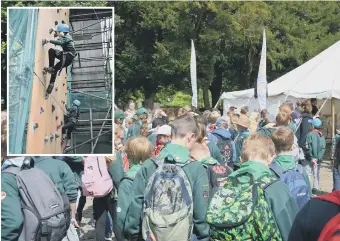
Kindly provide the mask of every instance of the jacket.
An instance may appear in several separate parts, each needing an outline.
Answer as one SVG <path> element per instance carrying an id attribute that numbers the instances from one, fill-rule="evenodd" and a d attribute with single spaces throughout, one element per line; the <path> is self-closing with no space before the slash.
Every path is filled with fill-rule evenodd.
<path id="1" fill-rule="evenodd" d="M 224 162 L 223 161 L 223 158 L 220 151 L 217 146 L 214 142 L 208 142 L 207 146 L 208 146 L 210 153 L 211 157 L 212 157 L 218 161 L 220 163 Z"/>
<path id="2" fill-rule="evenodd" d="M 244 131 L 239 132 L 234 141 L 235 142 L 236 154 L 236 164 L 239 165 L 240 165 L 241 161 L 241 159 L 240 159 L 242 154 L 243 142 L 248 138 L 249 134 L 250 134 L 248 130 Z"/>
<path id="3" fill-rule="evenodd" d="M 340 191 L 335 191 L 331 193 L 323 196 L 320 196 L 312 199 L 300 210 L 295 219 L 291 230 L 289 236 L 289 241 L 317 241 L 325 226 L 333 217 L 339 214 L 340 206 Z"/>
<path id="4" fill-rule="evenodd" d="M 314 131 L 311 131 L 306 135 L 305 144 L 303 148 L 305 155 L 306 160 L 308 160 L 317 159 L 320 163 L 322 160 L 325 152 L 326 144 L 325 139 L 320 131 L 316 130 L 312 130 Z"/>
<path id="5" fill-rule="evenodd" d="M 69 108 L 66 108 L 66 109 L 68 112 L 69 121 L 70 121 L 76 124 L 78 122 L 79 116 L 80 115 L 79 108 L 77 106 L 73 105 Z"/>
<path id="6" fill-rule="evenodd" d="M 329 159 L 334 160 L 334 165 L 339 165 L 340 163 L 340 134 L 337 134 L 333 137 L 332 141 L 331 154 L 331 158 Z"/>
<path id="7" fill-rule="evenodd" d="M 217 145 L 219 138 L 218 140 L 218 136 L 222 138 L 222 139 L 231 140 L 232 150 L 233 155 L 232 158 L 232 163 L 235 163 L 236 161 L 237 156 L 236 151 L 235 144 L 233 140 L 232 135 L 228 129 L 220 128 L 218 128 L 214 130 L 209 134 L 208 139 L 209 141 L 214 143 Z M 220 152 L 222 151 L 221 149 Z"/>
<path id="8" fill-rule="evenodd" d="M 191 185 L 193 193 L 193 201 L 194 205 L 193 210 L 193 223 L 194 225 L 193 232 L 197 237 L 198 240 L 209 240 L 209 226 L 205 219 L 208 202 L 209 183 L 206 171 L 202 164 L 198 162 L 193 162 L 184 166 L 183 170 L 186 174 Z M 124 237 L 138 237 L 141 231 L 140 227 L 143 202 L 145 189 L 149 179 L 156 170 L 156 166 L 152 160 L 146 160 L 136 175 L 131 191 L 131 203 L 127 213 L 124 230 Z M 190 159 L 190 151 L 180 145 L 172 144 L 167 144 L 162 150 L 159 155 L 159 157 L 164 158 L 170 154 L 173 156 L 177 163 L 184 163 Z"/>
<path id="9" fill-rule="evenodd" d="M 75 180 L 79 186 L 80 189 L 82 185 L 82 183 L 81 179 L 84 172 L 83 158 L 80 156 L 66 156 L 61 159 L 64 161 L 68 164 L 72 171 L 74 175 Z"/>
<path id="10" fill-rule="evenodd" d="M 64 52 L 72 52 L 70 53 L 75 54 L 76 52 L 74 45 L 74 42 L 70 34 L 66 34 L 65 36 L 61 37 L 60 36 L 58 40 L 50 40 L 50 43 L 61 46 Z"/>
<path id="11" fill-rule="evenodd" d="M 308 121 L 312 119 L 313 119 L 312 115 L 307 113 L 302 113 L 301 116 L 301 123 L 295 134 L 298 139 L 298 143 L 301 148 L 302 148 L 305 143 L 307 133 L 310 131 L 311 124 Z M 298 127 L 299 123 L 299 121 L 297 125 Z"/>
<path id="12" fill-rule="evenodd" d="M 288 236 L 293 222 L 298 211 L 298 208 L 294 198 L 291 197 L 288 186 L 283 182 L 279 180 L 272 184 L 266 189 L 265 193 L 265 197 L 268 204 L 272 212 L 284 241 L 288 240 Z M 254 176 L 254 181 L 258 180 L 265 175 L 275 176 L 269 168 L 264 163 L 257 161 L 247 161 L 241 165 L 239 169 L 235 171 L 228 176 L 229 179 L 235 178 L 238 174 L 243 173 L 250 173 Z M 241 182 L 248 180 L 248 177 L 244 176 L 239 178 Z"/>
<path id="13" fill-rule="evenodd" d="M 127 135 L 127 139 L 131 137 L 140 136 L 140 132 L 142 124 L 140 122 L 140 121 L 136 123 L 131 126 L 128 131 Z"/>

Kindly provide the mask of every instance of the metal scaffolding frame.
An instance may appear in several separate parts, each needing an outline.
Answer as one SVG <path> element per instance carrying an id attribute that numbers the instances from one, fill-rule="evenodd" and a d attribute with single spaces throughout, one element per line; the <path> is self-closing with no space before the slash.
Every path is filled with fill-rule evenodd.
<path id="1" fill-rule="evenodd" d="M 94 154 L 99 144 L 99 138 L 105 135 L 111 135 L 111 141 L 110 141 L 111 151 L 113 154 L 112 139 L 113 120 L 109 118 L 112 110 L 112 98 L 105 98 L 91 93 L 97 92 L 99 88 L 103 88 L 110 94 L 112 94 L 112 70 L 110 64 L 113 58 L 113 51 L 112 34 L 113 24 L 112 11 L 100 11 L 93 8 L 93 11 L 82 14 L 80 10 L 76 11 L 70 10 L 70 24 L 72 29 L 71 34 L 77 35 L 75 41 L 83 41 L 80 43 L 75 43 L 78 54 L 78 57 L 74 59 L 71 70 L 72 76 L 84 76 L 84 78 L 70 81 L 69 93 L 76 93 L 100 100 L 105 101 L 111 101 L 110 106 L 107 110 L 90 108 L 84 109 L 85 113 L 89 114 L 89 118 L 83 120 L 79 119 L 76 131 L 72 133 L 72 147 L 64 151 L 67 153 L 79 153 L 78 149 L 86 144 L 90 144 L 90 150 L 86 154 Z M 102 35 L 102 41 L 88 42 L 87 36 L 96 36 L 98 40 L 98 35 Z M 90 136 L 90 139 L 83 139 L 80 144 L 76 144 L 75 140 L 78 135 Z M 101 51 L 103 56 L 86 55 L 86 51 L 92 51 L 90 53 L 95 53 L 93 51 Z M 104 77 L 93 79 L 87 77 L 92 74 L 103 74 Z M 75 22 L 84 22 L 85 27 L 74 29 L 74 25 L 79 25 Z M 106 113 L 105 118 L 99 117 L 95 118 L 96 115 L 100 116 L 102 111 Z M 100 25 L 100 29 L 94 27 Z M 85 22 L 91 20 L 90 24 Z M 86 69 L 88 71 L 81 71 Z"/>

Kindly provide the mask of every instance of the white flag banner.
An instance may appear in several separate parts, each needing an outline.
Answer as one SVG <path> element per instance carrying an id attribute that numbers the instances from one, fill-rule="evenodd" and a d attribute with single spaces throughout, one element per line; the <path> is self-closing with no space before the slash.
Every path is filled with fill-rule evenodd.
<path id="1" fill-rule="evenodd" d="M 191 41 L 191 60 L 190 64 L 191 82 L 193 95 L 192 96 L 192 106 L 196 108 L 197 108 L 197 81 L 196 64 L 196 57 L 194 43 L 192 39 Z"/>
<path id="2" fill-rule="evenodd" d="M 265 28 L 263 31 L 263 41 L 261 55 L 259 70 L 257 80 L 257 93 L 260 109 L 262 110 L 267 108 L 267 87 L 266 68 L 266 39 Z"/>

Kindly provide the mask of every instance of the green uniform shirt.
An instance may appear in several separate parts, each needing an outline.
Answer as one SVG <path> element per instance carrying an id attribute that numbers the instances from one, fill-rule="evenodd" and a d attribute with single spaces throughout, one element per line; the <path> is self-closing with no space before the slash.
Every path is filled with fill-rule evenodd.
<path id="1" fill-rule="evenodd" d="M 131 137 L 140 136 L 141 124 L 142 123 L 138 122 L 134 124 L 129 128 L 127 136 L 127 139 Z"/>
<path id="2" fill-rule="evenodd" d="M 76 53 L 75 46 L 74 48 L 74 43 L 72 38 L 71 35 L 68 34 L 64 36 L 59 38 L 58 40 L 50 40 L 50 43 L 61 46 L 63 49 L 63 51 L 68 52 Z"/>
<path id="3" fill-rule="evenodd" d="M 19 192 L 16 180 L 16 176 L 14 174 L 6 173 L 2 173 L 1 176 L 1 241 L 9 241 L 18 240 L 20 234 L 22 230 L 23 224 L 23 217 L 21 209 L 21 205 L 19 196 Z"/>
<path id="4" fill-rule="evenodd" d="M 69 166 L 71 169 L 74 175 L 75 180 L 79 186 L 80 188 L 82 185 L 82 183 L 81 178 L 84 173 L 83 157 L 79 156 L 65 156 L 63 159 Z"/>
<path id="5" fill-rule="evenodd" d="M 212 157 L 218 161 L 220 163 L 224 162 L 223 161 L 223 158 L 219 149 L 215 143 L 210 141 L 207 145 L 209 149 L 211 157 Z"/>
<path id="6" fill-rule="evenodd" d="M 202 164 L 199 162 L 193 162 L 184 166 L 183 170 L 186 174 L 191 185 L 193 201 L 193 218 L 194 232 L 197 236 L 198 240 L 209 240 L 209 226 L 205 219 L 208 202 L 209 183 L 206 171 Z M 140 229 L 141 216 L 145 189 L 149 179 L 156 170 L 156 167 L 153 161 L 149 160 L 144 162 L 141 168 L 137 173 L 131 191 L 130 191 L 132 198 L 130 206 L 128 210 L 125 222 L 124 233 L 126 237 L 138 237 L 141 230 Z M 172 155 L 177 163 L 184 163 L 190 159 L 190 152 L 182 146 L 174 144 L 167 144 L 161 151 L 159 155 L 161 157 L 165 157 L 170 154 Z"/>
<path id="7" fill-rule="evenodd" d="M 292 120 L 288 126 L 289 130 L 290 128 L 295 135 L 296 132 L 296 127 L 293 121 Z"/>
<path id="8" fill-rule="evenodd" d="M 333 138 L 332 140 L 331 155 L 331 160 L 334 160 L 334 164 L 339 164 L 340 156 L 336 156 L 336 147 L 340 141 L 340 134 L 336 134 Z"/>
<path id="9" fill-rule="evenodd" d="M 283 171 L 286 171 L 291 169 L 295 170 L 296 168 L 296 162 L 291 155 L 278 155 L 273 161 L 281 167 Z M 303 176 L 307 184 L 310 197 L 312 194 L 311 186 L 310 184 L 308 176 L 304 168 L 303 171 Z"/>
<path id="10" fill-rule="evenodd" d="M 151 134 L 147 137 L 150 142 L 152 143 L 153 149 L 155 149 L 156 145 L 157 135 L 154 133 Z"/>
<path id="11" fill-rule="evenodd" d="M 109 174 L 110 174 L 113 181 L 113 183 L 117 190 L 119 189 L 120 181 L 123 179 L 124 175 L 124 168 L 122 159 L 121 154 L 122 153 L 118 152 L 117 151 L 116 158 L 112 163 L 109 169 L 108 168 Z"/>
<path id="12" fill-rule="evenodd" d="M 120 184 L 118 195 L 117 212 L 117 222 L 119 226 L 122 230 L 124 229 L 124 225 L 128 209 L 130 205 L 131 201 L 131 192 L 133 184 L 133 181 L 130 179 L 134 179 L 136 174 L 141 167 L 143 165 L 139 164 L 137 165 L 133 165 L 126 174 L 126 177 L 129 177 L 127 178 L 123 178 Z"/>
<path id="13" fill-rule="evenodd" d="M 242 154 L 242 150 L 244 141 L 248 138 L 249 134 L 249 131 L 248 130 L 244 131 L 239 132 L 235 139 L 235 145 L 237 158 L 236 156 L 236 165 L 240 165 L 241 163 L 241 162 L 240 158 Z"/>
<path id="14" fill-rule="evenodd" d="M 78 195 L 78 185 L 75 180 L 73 172 L 70 168 L 64 161 L 53 159 L 49 157 L 36 157 L 34 167 L 42 170 L 49 176 L 56 186 L 59 192 L 64 193 L 68 196 L 70 203 L 76 203 Z"/>
<path id="15" fill-rule="evenodd" d="M 326 145 L 325 138 L 321 135 L 315 130 L 308 132 L 306 136 L 306 141 L 304 146 L 303 147 L 305 154 L 306 161 L 307 160 L 311 160 L 315 158 L 316 159 L 320 162 L 322 161 L 325 151 Z"/>

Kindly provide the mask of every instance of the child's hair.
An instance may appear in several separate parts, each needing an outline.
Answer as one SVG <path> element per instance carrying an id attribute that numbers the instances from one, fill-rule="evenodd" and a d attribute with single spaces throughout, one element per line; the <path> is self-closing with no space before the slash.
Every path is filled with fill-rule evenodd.
<path id="1" fill-rule="evenodd" d="M 250 135 L 245 141 L 243 145 L 242 152 L 242 162 L 246 162 L 250 160 L 260 160 L 264 161 L 271 157 L 275 155 L 275 147 L 273 142 L 270 137 L 256 133 L 257 134 Z"/>
<path id="2" fill-rule="evenodd" d="M 112 165 L 111 164 L 115 161 L 115 156 L 105 156 L 104 159 L 105 157 L 106 164 L 108 168 Z"/>
<path id="3" fill-rule="evenodd" d="M 144 161 L 151 157 L 153 151 L 152 147 L 152 143 L 145 137 L 143 136 L 140 136 L 136 137 L 130 137 L 125 146 L 125 151 L 127 155 L 130 165 L 134 165 Z"/>
<path id="4" fill-rule="evenodd" d="M 131 118 L 126 118 L 125 123 L 131 125 L 133 124 L 133 119 Z"/>
<path id="5" fill-rule="evenodd" d="M 197 123 L 202 124 L 206 126 L 208 125 L 208 119 L 204 116 L 202 115 L 197 118 Z"/>
<path id="6" fill-rule="evenodd" d="M 246 115 L 249 111 L 249 107 L 247 106 L 245 106 L 241 108 L 240 113 Z"/>
<path id="7" fill-rule="evenodd" d="M 286 152 L 291 151 L 292 147 L 294 143 L 294 134 L 291 129 L 290 129 L 287 127 L 281 127 L 279 128 L 273 132 L 271 137 L 273 142 L 275 146 L 276 152 L 278 154 L 282 152 Z"/>
<path id="8" fill-rule="evenodd" d="M 258 112 L 253 112 L 250 117 L 249 120 L 250 118 L 250 134 L 252 134 L 256 132 L 258 125 L 260 117 L 260 113 Z"/>
<path id="9" fill-rule="evenodd" d="M 286 103 L 287 104 L 282 104 L 279 109 L 280 112 L 282 112 L 286 113 L 290 115 L 293 110 L 291 105 L 290 105 Z"/>
<path id="10" fill-rule="evenodd" d="M 122 127 L 119 125 L 115 124 L 114 127 L 114 133 L 115 137 L 118 137 L 121 131 L 124 131 L 123 127 Z"/>
<path id="11" fill-rule="evenodd" d="M 291 119 L 291 118 L 290 114 L 289 114 L 285 112 L 279 112 L 276 117 L 276 125 L 279 126 L 288 126 Z"/>
<path id="12" fill-rule="evenodd" d="M 261 110 L 260 114 L 262 119 L 266 119 L 267 115 L 269 114 L 268 110 L 264 109 L 262 110 Z"/>
<path id="13" fill-rule="evenodd" d="M 155 118 L 152 122 L 152 128 L 156 128 L 157 126 L 161 126 L 165 124 L 165 122 L 163 118 Z"/>
<path id="14" fill-rule="evenodd" d="M 7 156 L 7 114 L 6 112 L 2 112 L 1 121 L 1 157 L 4 158 Z"/>
<path id="15" fill-rule="evenodd" d="M 198 136 L 196 142 L 198 143 L 202 143 L 204 139 L 205 138 L 207 133 L 206 132 L 206 127 L 203 123 L 199 122 L 198 123 Z"/>
<path id="16" fill-rule="evenodd" d="M 176 118 L 172 124 L 171 128 L 172 138 L 172 139 L 177 138 L 184 138 L 187 134 L 192 133 L 197 137 L 198 135 L 198 126 L 193 117 L 189 115 L 184 115 Z"/>
<path id="17" fill-rule="evenodd" d="M 221 117 L 220 113 L 218 111 L 215 111 L 211 112 L 211 113 L 209 117 L 209 120 L 211 124 L 215 124 Z"/>

